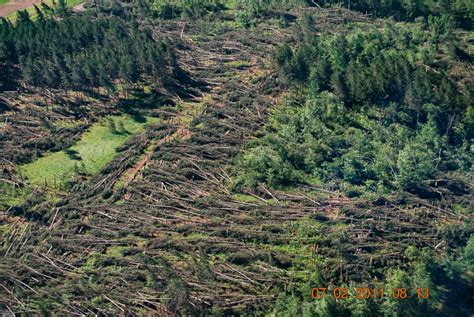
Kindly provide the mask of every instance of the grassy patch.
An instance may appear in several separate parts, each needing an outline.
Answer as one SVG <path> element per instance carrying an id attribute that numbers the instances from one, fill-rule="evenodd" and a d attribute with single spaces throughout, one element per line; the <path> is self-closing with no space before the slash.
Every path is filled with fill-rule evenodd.
<path id="1" fill-rule="evenodd" d="M 81 270 L 85 272 L 89 272 L 94 270 L 96 265 L 100 260 L 103 256 L 100 253 L 94 252 L 92 253 L 91 253 L 86 262 L 81 268 Z"/>
<path id="2" fill-rule="evenodd" d="M 241 60 L 237 60 L 235 61 L 231 61 L 226 63 L 227 66 L 238 69 L 242 69 L 248 67 L 252 66 L 251 65 L 249 62 Z"/>
<path id="3" fill-rule="evenodd" d="M 107 255 L 116 258 L 122 258 L 123 256 L 124 250 L 125 252 L 128 248 L 129 247 L 119 246 L 112 246 L 107 249 Z"/>
<path id="4" fill-rule="evenodd" d="M 28 196 L 31 192 L 31 190 L 27 188 L 15 188 L 13 185 L 3 181 L 0 181 L 0 207 L 7 208 L 11 206 L 18 205 L 22 203 Z"/>
<path id="5" fill-rule="evenodd" d="M 8 234 L 11 229 L 11 226 L 12 225 L 4 223 L 6 224 L 0 224 L 0 246 L 5 246 L 3 245 L 7 243 L 7 240 Z"/>
<path id="6" fill-rule="evenodd" d="M 10 1 L 8 0 L 0 0 L 0 5 L 4 5 L 8 3 Z"/>
<path id="7" fill-rule="evenodd" d="M 109 162 L 113 159 L 116 154 L 116 149 L 121 145 L 133 134 L 143 130 L 144 126 L 149 123 L 155 122 L 157 119 L 153 118 L 137 121 L 132 117 L 128 115 L 121 115 L 123 116 L 110 117 L 103 121 L 94 125 L 89 131 L 85 133 L 77 144 L 61 152 L 52 153 L 29 164 L 23 165 L 20 169 L 24 176 L 26 176 L 30 184 L 39 185 L 45 185 L 46 187 L 63 188 L 68 181 L 73 179 L 79 174 L 92 175 L 98 172 Z"/>
<path id="8" fill-rule="evenodd" d="M 73 128 L 79 126 L 84 122 L 80 120 L 59 120 L 55 122 L 54 121 L 54 126 L 56 129 L 67 128 Z"/>
<path id="9" fill-rule="evenodd" d="M 240 193 L 236 194 L 233 194 L 232 197 L 233 198 L 238 201 L 240 202 L 251 203 L 262 203 L 262 201 L 253 196 L 245 194 L 241 194 Z"/>
<path id="10" fill-rule="evenodd" d="M 273 198 L 269 199 L 264 199 L 268 202 L 266 204 L 264 201 L 257 198 L 253 196 L 246 194 L 237 193 L 232 195 L 232 198 L 240 202 L 249 203 L 264 204 L 275 205 L 279 202 Z"/>

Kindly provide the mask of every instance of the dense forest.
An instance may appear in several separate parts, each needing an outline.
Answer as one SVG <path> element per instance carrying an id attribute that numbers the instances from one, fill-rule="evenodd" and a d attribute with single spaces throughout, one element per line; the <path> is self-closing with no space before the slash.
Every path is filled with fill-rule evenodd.
<path id="1" fill-rule="evenodd" d="M 474 129 L 474 2 L 465 0 L 340 1 L 322 0 L 221 0 L 93 0 L 71 7 L 65 0 L 37 4 L 0 23 L 0 314 L 223 316 L 470 316 L 473 310 L 474 242 L 473 235 Z"/>
<path id="2" fill-rule="evenodd" d="M 122 17 L 118 15 L 95 14 L 79 16 L 71 15 L 71 11 L 60 2 L 55 10 L 42 3 L 43 10 L 38 9 L 37 21 L 33 22 L 27 12 L 20 11 L 15 25 L 4 19 L 0 26 L 0 32 L 2 40 L 1 54 L 2 66 L 13 76 L 4 79 L 14 79 L 15 69 L 19 74 L 19 78 L 24 84 L 42 88 L 82 90 L 103 87 L 112 92 L 118 82 L 129 86 L 146 79 L 150 85 L 160 86 L 181 76 L 172 45 L 167 39 L 154 38 L 151 29 L 140 29 L 135 17 L 126 15 Z M 63 19 L 46 19 L 45 14 L 54 12 Z"/>
<path id="3" fill-rule="evenodd" d="M 346 35 L 313 36 L 306 29 L 295 51 L 286 43 L 275 52 L 273 62 L 285 81 L 301 90 L 281 108 L 274 115 L 269 134 L 262 141 L 262 146 L 256 147 L 244 160 L 252 173 L 242 178 L 247 182 L 266 181 L 273 186 L 290 185 L 311 177 L 327 182 L 342 180 L 351 185 L 365 187 L 372 191 L 386 192 L 396 189 L 416 191 L 430 180 L 443 179 L 445 174 L 466 175 L 472 168 L 472 158 L 469 154 L 473 132 L 473 99 L 474 87 L 471 81 L 459 85 L 449 76 L 453 66 L 449 61 L 439 60 L 438 52 L 442 50 L 454 60 L 470 61 L 467 53 L 449 41 L 449 26 L 437 27 L 430 25 L 416 25 L 411 30 L 389 26 L 382 32 L 374 30 L 352 32 Z M 446 38 L 441 49 L 438 42 L 441 36 Z"/>
<path id="4" fill-rule="evenodd" d="M 448 1 L 448 0 L 407 0 L 395 1 L 391 0 L 385 1 L 378 1 L 364 0 L 362 1 L 352 0 L 338 1 L 324 0 L 322 1 L 314 1 L 324 5 L 333 4 L 342 5 L 354 10 L 361 11 L 380 16 L 391 16 L 399 20 L 405 20 L 412 21 L 419 17 L 427 18 L 433 16 L 447 15 L 452 17 L 455 22 L 461 27 L 472 29 L 473 25 L 474 9 L 472 2 L 461 0 Z"/>
<path id="5" fill-rule="evenodd" d="M 382 31 L 376 28 L 350 30 L 342 34 L 320 34 L 311 15 L 303 16 L 297 37 L 294 42 L 285 43 L 274 52 L 272 60 L 283 84 L 293 91 L 274 112 L 265 129 L 265 135 L 252 143 L 247 151 L 237 159 L 237 188 L 254 188 L 263 182 L 274 188 L 292 188 L 304 184 L 317 186 L 322 184 L 346 193 L 350 197 L 411 194 L 417 197 L 441 201 L 446 199 L 456 201 L 456 208 L 463 214 L 470 214 L 473 208 L 472 201 L 465 195 L 471 186 L 473 170 L 472 142 L 473 138 L 474 86 L 471 78 L 460 78 L 459 64 L 472 65 L 472 56 L 464 50 L 453 32 L 456 25 L 468 27 L 463 18 L 453 20 L 455 9 L 469 4 L 454 3 L 439 16 L 430 16 L 427 11 L 408 12 L 410 6 L 389 5 L 377 8 L 354 0 L 352 8 L 386 15 L 400 14 L 405 9 L 406 19 L 418 15 L 430 17 L 417 20 L 414 24 L 400 26 L 386 22 Z M 291 296 L 283 300 L 277 311 L 285 315 L 337 315 L 353 314 L 362 316 L 389 315 L 393 314 L 421 316 L 439 313 L 437 306 L 442 297 L 440 286 L 445 283 L 465 283 L 461 271 L 468 270 L 472 237 L 458 263 L 447 257 L 439 265 L 428 250 L 418 253 L 409 247 L 406 255 L 410 263 L 403 271 L 395 270 L 388 274 L 387 283 L 421 284 L 429 285 L 438 292 L 433 302 L 415 301 L 398 306 L 391 302 L 373 303 L 349 302 L 345 309 L 330 301 L 320 306 L 300 304 L 305 294 Z M 454 233 L 463 240 L 472 234 L 472 228 L 468 226 Z M 455 293 L 465 291 L 461 286 Z"/>

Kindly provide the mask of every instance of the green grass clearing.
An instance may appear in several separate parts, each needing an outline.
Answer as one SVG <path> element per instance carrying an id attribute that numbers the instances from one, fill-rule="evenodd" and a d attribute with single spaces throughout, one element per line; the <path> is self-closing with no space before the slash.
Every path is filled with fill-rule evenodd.
<path id="1" fill-rule="evenodd" d="M 241 60 L 237 60 L 235 61 L 231 61 L 226 63 L 226 65 L 230 67 L 239 69 L 242 68 L 249 67 L 252 65 L 249 62 Z"/>
<path id="2" fill-rule="evenodd" d="M 4 5 L 8 3 L 10 0 L 0 0 L 0 5 Z"/>
<path id="3" fill-rule="evenodd" d="M 32 191 L 28 188 L 17 188 L 13 185 L 4 181 L 0 181 L 0 208 L 4 208 L 7 209 L 11 206 L 18 205 L 22 203 L 28 196 Z"/>
<path id="4" fill-rule="evenodd" d="M 278 201 L 273 198 L 269 199 L 264 199 L 268 202 L 266 203 L 262 200 L 255 197 L 251 195 L 245 194 L 237 193 L 232 195 L 232 198 L 240 202 L 248 203 L 263 204 L 274 205 L 278 204 Z"/>
<path id="5" fill-rule="evenodd" d="M 110 117 L 96 124 L 82 136 L 78 143 L 66 150 L 49 154 L 31 163 L 21 166 L 20 170 L 27 179 L 30 184 L 37 185 L 44 185 L 47 187 L 64 188 L 68 181 L 73 180 L 79 173 L 87 175 L 92 175 L 98 172 L 109 162 L 113 159 L 116 154 L 116 149 L 121 145 L 133 134 L 142 131 L 145 125 L 159 121 L 155 118 L 148 118 L 138 121 L 128 115 L 122 115 L 120 116 Z M 115 131 L 110 127 L 114 124 L 119 132 Z"/>

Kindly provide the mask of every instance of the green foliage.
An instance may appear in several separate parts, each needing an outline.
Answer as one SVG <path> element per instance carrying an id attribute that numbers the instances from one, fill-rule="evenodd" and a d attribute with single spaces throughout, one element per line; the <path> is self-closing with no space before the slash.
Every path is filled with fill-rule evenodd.
<path id="1" fill-rule="evenodd" d="M 442 0 L 412 0 L 390 1 L 354 0 L 323 0 L 316 2 L 322 5 L 333 5 L 337 4 L 355 10 L 366 12 L 380 16 L 390 16 L 400 20 L 405 20 L 412 21 L 418 17 L 423 17 L 443 15 L 451 15 L 459 26 L 472 29 L 474 18 L 474 5 L 472 1 L 466 0 L 454 0 L 450 1 Z"/>
<path id="2" fill-rule="evenodd" d="M 469 239 L 467 244 L 464 250 L 464 252 L 460 260 L 460 264 L 465 268 L 464 272 L 472 274 L 474 273 L 474 236 L 471 236 Z"/>
<path id="3" fill-rule="evenodd" d="M 288 296 L 278 300 L 275 305 L 273 312 L 273 316 L 297 316 L 334 317 L 341 316 L 341 314 L 348 313 L 338 305 L 335 301 L 328 298 L 318 300 L 314 300 L 311 302 L 303 300 L 296 296 Z"/>
<path id="4" fill-rule="evenodd" d="M 437 154 L 441 152 L 441 141 L 433 121 L 430 121 L 423 126 L 416 135 L 413 141 L 405 145 L 403 149 L 399 153 L 397 165 L 398 173 L 398 181 L 401 186 L 405 188 L 411 184 L 421 180 L 433 178 L 436 174 L 437 168 L 440 162 L 440 158 Z"/>
<path id="5" fill-rule="evenodd" d="M 14 185 L 3 180 L 0 180 L 0 208 L 7 210 L 9 207 L 17 205 L 23 203 L 31 192 L 30 188 L 20 187 Z"/>
<path id="6" fill-rule="evenodd" d="M 172 1 L 158 0 L 153 2 L 153 16 L 157 17 L 161 19 L 173 19 L 178 17 L 191 18 L 200 18 L 205 16 L 209 14 L 218 12 L 224 9 L 225 7 L 222 1 L 218 0 L 176 0 Z"/>
<path id="7" fill-rule="evenodd" d="M 163 294 L 162 301 L 170 310 L 176 313 L 183 309 L 187 308 L 189 301 L 189 292 L 185 284 L 181 279 L 177 278 L 172 278 L 169 282 Z"/>
<path id="8" fill-rule="evenodd" d="M 356 188 L 383 193 L 398 189 L 415 193 L 429 181 L 456 170 L 469 173 L 472 163 L 472 157 L 460 155 L 472 142 L 472 102 L 468 89 L 462 90 L 443 72 L 425 72 L 418 65 L 434 63 L 430 47 L 438 46 L 438 40 L 429 34 L 400 28 L 388 23 L 384 31 L 352 32 L 346 35 L 305 35 L 295 50 L 285 43 L 276 50 L 273 56 L 274 67 L 278 70 L 285 84 L 297 88 L 297 93 L 281 105 L 273 115 L 266 135 L 254 143 L 238 161 L 239 171 L 237 186 L 254 187 L 261 181 L 275 187 L 285 187 L 318 179 L 327 183 L 335 183 L 351 191 Z"/>
<path id="9" fill-rule="evenodd" d="M 436 288 L 431 279 L 431 277 L 424 263 L 419 263 L 414 266 L 414 270 L 411 274 L 402 269 L 395 269 L 390 271 L 385 285 L 386 289 L 391 292 L 396 289 L 406 289 L 407 297 L 404 301 L 393 297 L 392 294 L 388 294 L 387 299 L 382 305 L 383 312 L 387 315 L 396 315 L 401 316 L 405 315 L 416 316 L 421 316 L 436 312 L 436 306 L 439 302 L 439 298 L 436 291 Z M 416 288 L 428 288 L 430 297 L 427 299 L 418 298 L 416 292 Z M 397 294 L 398 290 L 394 292 Z"/>
<path id="10" fill-rule="evenodd" d="M 238 0 L 235 13 L 236 19 L 240 24 L 247 28 L 256 26 L 263 18 L 273 17 L 276 18 L 280 18 L 280 22 L 285 26 L 290 16 L 283 14 L 293 8 L 306 6 L 311 1 L 297 0 L 291 0 L 287 1 L 279 0 Z"/>
<path id="11" fill-rule="evenodd" d="M 0 58 L 6 61 L 5 65 L 18 72 L 24 82 L 30 85 L 41 87 L 83 90 L 100 87 L 104 87 L 113 90 L 118 81 L 130 85 L 146 78 L 155 85 L 163 85 L 166 81 L 183 75 L 177 64 L 172 44 L 167 40 L 155 39 L 149 29 L 140 29 L 136 26 L 138 18 L 134 15 L 123 16 L 98 14 L 91 12 L 79 15 L 71 15 L 65 1 L 60 1 L 54 9 L 56 14 L 62 17 L 61 19 L 44 19 L 42 15 L 37 21 L 33 22 L 27 11 L 19 11 L 16 25 L 12 25 L 4 21 L 0 23 Z"/>
<path id="12" fill-rule="evenodd" d="M 309 72 L 309 67 L 306 60 L 305 61 L 304 51 L 300 50 L 294 53 L 291 49 L 287 43 L 276 50 L 274 56 L 274 60 L 277 68 L 281 70 L 281 71 L 289 82 L 302 83 L 308 78 Z"/>
<path id="13" fill-rule="evenodd" d="M 447 256 L 438 256 L 428 249 L 419 249 L 410 245 L 405 252 L 407 263 L 404 267 L 393 268 L 388 271 L 384 280 L 379 282 L 375 282 L 369 288 L 384 289 L 384 298 L 372 299 L 368 300 L 355 298 L 355 287 L 364 287 L 360 284 L 340 285 L 336 286 L 348 288 L 350 294 L 347 299 L 336 302 L 328 288 L 326 298 L 308 300 L 308 294 L 303 292 L 284 293 L 277 301 L 271 313 L 276 316 L 387 316 L 428 316 L 437 315 L 442 311 L 449 314 L 466 314 L 463 307 L 448 307 L 454 297 L 446 297 L 445 295 L 459 297 L 459 300 L 468 300 L 469 296 L 464 294 L 468 290 L 468 286 L 472 279 L 472 244 L 473 239 L 471 238 L 461 257 L 454 259 Z M 314 286 L 300 284 L 299 288 L 309 291 L 313 287 L 320 285 L 327 285 L 322 281 L 315 282 Z M 429 298 L 418 298 L 417 288 L 424 295 L 422 288 L 428 288 Z M 404 288 L 406 292 L 406 298 L 394 298 L 392 290 L 397 297 Z M 460 272 L 471 274 L 467 280 L 463 278 Z M 446 288 L 452 289 L 448 294 Z"/>
<path id="14" fill-rule="evenodd" d="M 108 118 L 107 121 L 107 125 L 111 133 L 112 132 L 113 134 L 117 134 L 117 128 L 115 122 L 112 118 Z"/>
<path id="15" fill-rule="evenodd" d="M 250 172 L 237 180 L 237 183 L 241 184 L 247 187 L 255 187 L 258 182 L 265 182 L 275 187 L 295 184 L 299 178 L 297 173 L 287 161 L 286 163 L 278 153 L 267 148 L 261 147 L 256 147 L 249 151 L 243 158 L 242 164 L 249 169 Z"/>

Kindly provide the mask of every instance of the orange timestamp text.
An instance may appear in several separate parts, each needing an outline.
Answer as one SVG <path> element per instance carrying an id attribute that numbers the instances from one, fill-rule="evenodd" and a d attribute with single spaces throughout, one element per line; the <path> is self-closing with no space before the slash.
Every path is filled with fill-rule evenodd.
<path id="1" fill-rule="evenodd" d="M 395 299 L 406 299 L 410 297 L 414 297 L 420 299 L 429 299 L 429 288 L 419 287 L 420 288 L 411 289 L 402 287 L 389 289 L 381 288 L 358 287 L 354 288 L 337 287 L 330 289 L 323 287 L 311 288 L 311 297 L 314 299 L 322 299 L 328 296 L 332 297 L 335 299 L 347 299 L 353 297 L 357 299 L 381 299 L 389 297 Z"/>

